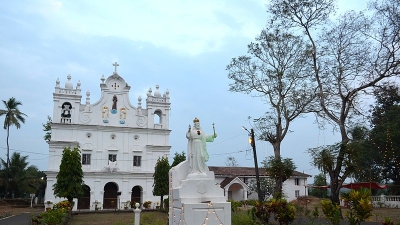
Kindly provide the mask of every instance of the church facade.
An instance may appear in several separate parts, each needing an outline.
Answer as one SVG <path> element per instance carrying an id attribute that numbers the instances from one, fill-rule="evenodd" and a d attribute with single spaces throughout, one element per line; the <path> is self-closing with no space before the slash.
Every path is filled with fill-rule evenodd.
<path id="1" fill-rule="evenodd" d="M 75 210 L 119 209 L 129 206 L 128 202 L 139 202 L 152 201 L 154 205 L 160 198 L 152 194 L 154 180 L 153 179 L 154 168 L 158 158 L 164 156 L 168 156 L 171 147 L 169 141 L 170 130 L 169 125 L 170 99 L 168 89 L 162 95 L 157 84 L 155 91 L 150 88 L 146 94 L 146 107 L 142 107 L 142 99 L 139 95 L 137 106 L 132 105 L 129 99 L 130 87 L 117 72 L 118 63 L 114 63 L 115 71 L 107 78 L 101 76 L 100 83 L 101 98 L 96 102 L 91 103 L 89 90 L 86 94 L 85 100 L 82 104 L 81 85 L 79 81 L 74 88 L 69 74 L 64 88 L 60 87 L 60 82 L 57 78 L 53 99 L 54 103 L 51 140 L 49 142 L 49 160 L 47 174 L 47 185 L 45 197 L 46 201 L 58 202 L 62 200 L 55 197 L 52 189 L 55 182 L 62 156 L 62 152 L 65 147 L 80 147 L 82 159 L 82 168 L 84 173 L 85 195 L 77 200 Z"/>

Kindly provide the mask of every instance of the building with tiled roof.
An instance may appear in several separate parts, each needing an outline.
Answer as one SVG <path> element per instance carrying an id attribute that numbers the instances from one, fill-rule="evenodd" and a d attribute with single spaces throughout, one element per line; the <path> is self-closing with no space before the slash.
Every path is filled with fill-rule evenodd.
<path id="1" fill-rule="evenodd" d="M 255 168 L 251 167 L 225 167 L 209 166 L 209 170 L 214 172 L 216 181 L 224 190 L 228 200 L 234 200 L 238 201 L 250 199 L 257 199 L 257 193 L 252 193 L 249 187 L 250 182 L 256 179 L 256 175 Z M 297 197 L 304 196 L 308 195 L 307 184 L 307 180 L 310 175 L 296 171 L 294 171 L 292 176 L 283 183 L 283 192 L 289 201 L 296 199 Z M 269 177 L 264 168 L 259 168 L 259 173 L 260 179 L 264 179 Z"/>

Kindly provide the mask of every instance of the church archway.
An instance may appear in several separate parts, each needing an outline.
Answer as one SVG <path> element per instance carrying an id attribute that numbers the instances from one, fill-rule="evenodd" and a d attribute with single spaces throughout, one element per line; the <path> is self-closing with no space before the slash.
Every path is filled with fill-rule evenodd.
<path id="1" fill-rule="evenodd" d="M 142 187 L 140 186 L 135 186 L 132 188 L 131 201 L 132 202 L 139 203 L 143 203 L 142 198 Z"/>
<path id="2" fill-rule="evenodd" d="M 104 187 L 103 207 L 105 209 L 116 209 L 118 204 L 117 199 L 118 186 L 114 183 L 112 182 L 108 182 Z"/>
<path id="3" fill-rule="evenodd" d="M 91 190 L 89 186 L 85 185 L 83 185 L 83 187 L 84 195 L 82 197 L 78 198 L 78 202 L 77 207 L 78 211 L 80 209 L 90 209 L 90 192 Z"/>

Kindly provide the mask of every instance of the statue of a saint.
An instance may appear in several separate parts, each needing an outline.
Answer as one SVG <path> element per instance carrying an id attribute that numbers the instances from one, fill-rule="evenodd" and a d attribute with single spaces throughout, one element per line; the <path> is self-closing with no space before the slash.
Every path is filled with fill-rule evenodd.
<path id="1" fill-rule="evenodd" d="M 117 102 L 118 100 L 116 95 L 114 95 L 112 100 L 113 102 L 112 106 L 112 110 L 116 110 L 117 108 Z"/>
<path id="2" fill-rule="evenodd" d="M 193 119 L 194 125 L 193 130 L 189 124 L 189 129 L 186 135 L 188 142 L 188 147 L 189 169 L 189 174 L 202 174 L 206 175 L 207 171 L 208 171 L 205 162 L 207 162 L 209 158 L 206 147 L 206 142 L 213 142 L 217 135 L 215 132 L 211 136 L 204 133 L 200 126 L 200 122 L 198 118 Z"/>

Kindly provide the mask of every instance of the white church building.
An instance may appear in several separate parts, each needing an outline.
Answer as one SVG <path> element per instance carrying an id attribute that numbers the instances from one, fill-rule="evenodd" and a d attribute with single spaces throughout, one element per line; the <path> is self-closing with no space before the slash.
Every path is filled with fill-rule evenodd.
<path id="1" fill-rule="evenodd" d="M 72 147 L 79 146 L 82 156 L 82 168 L 84 173 L 85 195 L 77 200 L 75 206 L 77 210 L 112 209 L 122 209 L 128 201 L 141 203 L 148 201 L 157 202 L 160 198 L 152 195 L 154 167 L 158 158 L 164 156 L 169 156 L 170 147 L 169 138 L 170 134 L 169 123 L 170 102 L 169 91 L 161 93 L 157 84 L 154 93 L 150 87 L 146 95 L 146 107 L 142 106 L 142 97 L 138 96 L 138 106 L 132 105 L 129 99 L 129 92 L 131 88 L 117 72 L 118 63 L 114 63 L 115 70 L 109 78 L 101 77 L 100 84 L 101 97 L 97 102 L 91 103 L 89 90 L 87 91 L 85 99 L 82 104 L 81 85 L 79 80 L 74 88 L 69 74 L 63 88 L 60 84 L 59 78 L 57 79 L 53 97 L 54 104 L 51 140 L 49 142 L 49 158 L 47 174 L 47 186 L 45 196 L 46 201 L 58 202 L 62 200 L 55 197 L 52 190 L 58 173 L 64 147 Z"/>

